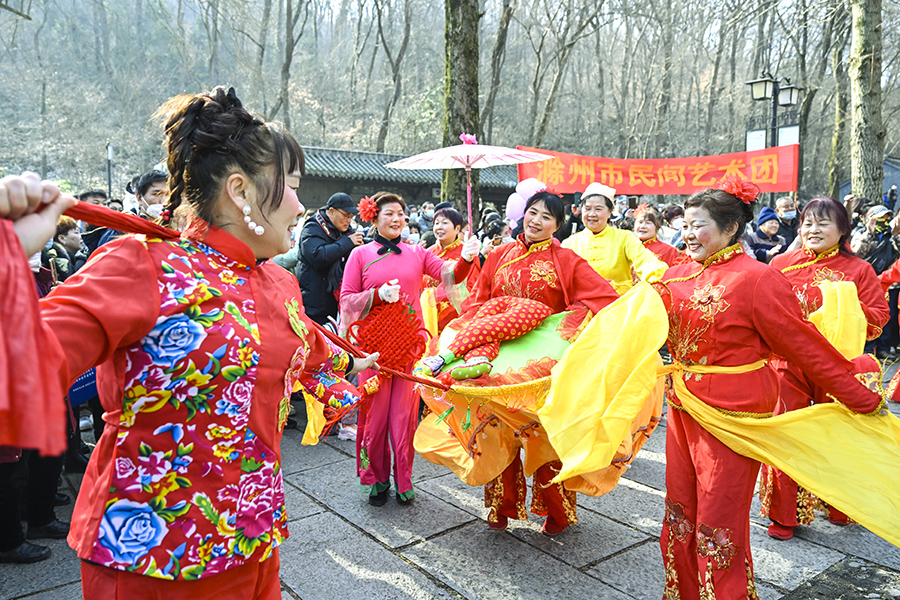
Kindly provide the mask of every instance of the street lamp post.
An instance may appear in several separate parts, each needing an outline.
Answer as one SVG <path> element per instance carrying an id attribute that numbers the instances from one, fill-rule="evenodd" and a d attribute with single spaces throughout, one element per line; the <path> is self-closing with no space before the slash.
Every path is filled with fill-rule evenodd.
<path id="1" fill-rule="evenodd" d="M 798 104 L 801 88 L 792 84 L 789 78 L 781 78 L 773 77 L 768 71 L 763 71 L 761 78 L 745 82 L 750 88 L 752 100 L 756 101 L 771 100 L 771 117 L 768 148 L 778 146 L 778 106 L 786 107 Z M 774 193 L 770 193 L 770 203 L 774 203 Z"/>

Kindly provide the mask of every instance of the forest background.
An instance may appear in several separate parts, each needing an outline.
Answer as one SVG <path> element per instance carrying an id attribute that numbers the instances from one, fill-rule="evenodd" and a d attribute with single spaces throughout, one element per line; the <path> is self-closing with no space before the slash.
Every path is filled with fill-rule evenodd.
<path id="1" fill-rule="evenodd" d="M 120 196 L 125 181 L 162 160 L 161 127 L 149 117 L 171 95 L 206 90 L 217 84 L 233 85 L 245 105 L 286 124 L 302 145 L 409 154 L 440 147 L 444 143 L 445 5 L 441 0 L 35 0 L 27 3 L 30 21 L 0 9 L 0 175 L 31 169 L 78 190 L 106 187 L 107 141 L 114 147 L 114 195 Z M 508 146 L 520 144 L 585 155 L 624 158 L 662 158 L 743 151 L 747 117 L 769 114 L 769 103 L 751 101 L 746 81 L 766 70 L 804 88 L 798 108 L 801 130 L 800 198 L 837 193 L 837 185 L 850 177 L 849 132 L 850 0 L 482 0 L 478 25 L 480 142 Z M 900 63 L 900 1 L 883 0 L 882 112 L 886 155 L 900 154 Z"/>

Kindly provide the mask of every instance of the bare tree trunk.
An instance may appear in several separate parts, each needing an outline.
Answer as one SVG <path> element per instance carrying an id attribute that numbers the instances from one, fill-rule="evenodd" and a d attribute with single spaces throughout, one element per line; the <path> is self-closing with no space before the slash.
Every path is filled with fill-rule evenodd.
<path id="1" fill-rule="evenodd" d="M 96 66 L 98 72 L 109 71 L 109 27 L 105 1 L 103 0 L 97 0 L 93 4 L 94 38 L 95 58 L 97 63 Z"/>
<path id="2" fill-rule="evenodd" d="M 707 105 L 707 111 L 704 132 L 704 153 L 709 154 L 711 150 L 711 142 L 714 113 L 720 95 L 719 80 L 720 64 L 726 41 L 729 27 L 728 26 L 724 11 L 719 21 L 719 32 L 717 45 L 714 62 L 712 77 L 709 86 L 709 91 Z"/>
<path id="3" fill-rule="evenodd" d="M 663 48 L 663 60 L 659 92 L 655 109 L 654 120 L 656 129 L 655 144 L 655 149 L 657 157 L 667 157 L 671 155 L 671 148 L 669 142 L 672 132 L 668 124 L 668 112 L 672 94 L 672 53 L 674 42 L 674 35 L 673 30 L 675 26 L 672 10 L 672 0 L 665 0 L 657 13 L 669 19 L 659 21 L 660 29 L 660 42 Z"/>
<path id="4" fill-rule="evenodd" d="M 479 129 L 479 84 L 478 80 L 479 46 L 478 29 L 480 17 L 477 0 L 445 0 L 445 45 L 444 112 L 443 143 L 447 146 L 457 142 L 461 133 L 475 134 Z M 451 201 L 466 214 L 465 204 L 467 185 L 466 172 L 461 169 L 450 169 L 442 172 L 442 201 Z M 478 222 L 478 200 L 479 194 L 478 171 L 472 171 L 473 226 Z"/>
<path id="5" fill-rule="evenodd" d="M 309 15 L 309 0 L 299 0 L 295 8 L 293 0 L 286 0 L 285 7 L 284 59 L 282 63 L 281 74 L 280 98 L 273 110 L 272 118 L 281 110 L 283 123 L 287 129 L 291 129 L 290 110 L 290 72 L 294 53 L 296 46 L 303 34 Z M 298 23 L 301 13 L 304 18 L 298 29 Z"/>
<path id="6" fill-rule="evenodd" d="M 480 134 L 486 144 L 490 144 L 492 140 L 494 112 L 494 106 L 497 94 L 499 90 L 501 70 L 505 60 L 506 43 L 510 24 L 516 5 L 516 0 L 503 0 L 503 4 L 495 43 L 492 50 L 491 67 L 491 78 L 488 93 L 480 118 L 480 124 L 482 129 Z"/>
<path id="7" fill-rule="evenodd" d="M 384 110 L 376 143 L 376 152 L 384 152 L 392 113 L 400 97 L 401 89 L 401 65 L 408 47 L 411 31 L 412 9 L 411 0 L 404 0 L 404 25 L 401 44 L 395 56 L 391 53 L 383 24 L 383 10 L 380 0 L 375 0 L 377 15 L 377 24 L 379 36 L 391 69 L 393 84 L 393 92 L 390 96 Z"/>
<path id="8" fill-rule="evenodd" d="M 255 65 L 254 76 L 256 91 L 261 97 L 263 105 L 263 113 L 266 114 L 267 100 L 268 95 L 265 90 L 265 80 L 263 76 L 263 72 L 265 57 L 267 46 L 267 37 L 271 15 L 272 4 L 272 0 L 264 0 L 263 11 L 259 32 L 258 50 Z"/>
<path id="9" fill-rule="evenodd" d="M 881 94 L 882 60 L 882 0 L 850 0 L 852 37 L 849 64 L 851 99 L 851 120 L 850 143 L 852 191 L 854 195 L 871 199 L 880 198 L 883 192 L 883 170 L 885 131 L 882 121 Z"/>
<path id="10" fill-rule="evenodd" d="M 846 86 L 846 64 L 844 60 L 844 53 L 849 37 L 846 6 L 839 0 L 834 1 L 836 38 L 831 49 L 832 74 L 835 90 L 835 112 L 829 157 L 827 174 L 828 196 L 838 199 L 840 184 L 846 178 L 845 155 L 843 151 L 846 143 L 846 121 L 847 117 L 848 97 Z"/>

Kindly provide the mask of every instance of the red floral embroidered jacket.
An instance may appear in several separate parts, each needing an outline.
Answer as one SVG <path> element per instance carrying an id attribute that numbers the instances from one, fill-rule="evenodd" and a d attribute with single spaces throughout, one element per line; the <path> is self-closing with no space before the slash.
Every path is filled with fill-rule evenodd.
<path id="1" fill-rule="evenodd" d="M 41 301 L 42 318 L 59 342 L 61 378 L 71 381 L 90 366 L 98 365 L 98 387 L 107 425 L 89 464 L 74 513 L 69 541 L 80 558 L 105 566 L 160 578 L 189 580 L 207 576 L 247 563 L 265 560 L 287 535 L 279 443 L 289 407 L 289 395 L 303 384 L 320 392 L 323 373 L 344 373 L 350 360 L 315 331 L 303 312 L 299 285 L 289 273 L 269 261 L 258 264 L 250 248 L 222 230 L 194 223 L 179 242 L 126 237 L 102 247 L 77 275 Z M 338 395 L 353 389 L 347 384 L 328 388 Z"/>

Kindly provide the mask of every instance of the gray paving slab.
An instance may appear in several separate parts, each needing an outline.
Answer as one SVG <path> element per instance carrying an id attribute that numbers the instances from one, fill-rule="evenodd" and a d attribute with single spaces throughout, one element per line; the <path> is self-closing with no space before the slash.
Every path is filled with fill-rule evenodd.
<path id="1" fill-rule="evenodd" d="M 656 452 L 649 449 L 645 446 L 634 460 L 625 473 L 628 479 L 645 485 L 664 492 L 665 490 L 665 474 L 666 462 L 664 452 Z"/>
<path id="2" fill-rule="evenodd" d="M 359 490 L 353 461 L 346 459 L 340 463 L 302 471 L 289 478 L 291 483 L 388 546 L 399 547 L 423 539 L 473 520 L 471 515 L 423 491 L 410 505 L 403 506 L 395 502 L 392 490 L 386 506 L 376 507 L 370 506 Z"/>
<path id="3" fill-rule="evenodd" d="M 15 598 L 80 581 L 80 563 L 74 550 L 70 549 L 65 540 L 33 540 L 34 543 L 51 548 L 52 553 L 50 558 L 44 561 L 28 565 L 0 564 L 0 598 Z"/>
<path id="4" fill-rule="evenodd" d="M 529 521 L 510 521 L 509 531 L 512 535 L 534 547 L 577 568 L 583 567 L 649 539 L 647 535 L 617 523 L 590 510 L 583 509 L 578 511 L 579 523 L 566 529 L 564 533 L 551 538 L 540 533 L 545 518 L 529 515 Z"/>
<path id="5" fill-rule="evenodd" d="M 476 523 L 409 547 L 402 552 L 405 557 L 442 580 L 468 600 L 546 600 L 550 598 L 600 598 L 612 600 L 627 600 L 631 598 L 525 543 L 508 533 L 492 531 Z"/>
<path id="6" fill-rule="evenodd" d="M 30 600 L 83 600 L 82 589 L 80 581 L 76 581 L 68 584 L 48 589 L 40 593 L 23 597 L 13 597 L 9 600 L 19 600 L 19 598 Z"/>
<path id="7" fill-rule="evenodd" d="M 900 573 L 886 570 L 875 564 L 852 557 L 848 557 L 785 596 L 784 600 L 830 599 L 853 600 L 860 600 L 878 598 L 889 600 L 900 598 Z"/>
<path id="8" fill-rule="evenodd" d="M 452 473 L 425 481 L 419 485 L 420 489 L 476 517 L 486 520 L 490 509 L 484 507 L 484 496 L 483 487 L 476 487 L 470 486 L 461 481 L 455 474 Z"/>
<path id="9" fill-rule="evenodd" d="M 654 538 L 590 567 L 586 573 L 635 598 L 662 598 L 664 587 L 664 571 L 658 539 Z"/>
<path id="10" fill-rule="evenodd" d="M 312 600 L 325 599 L 431 600 L 435 598 L 449 597 L 447 590 L 376 542 L 363 535 L 355 528 L 333 514 L 318 514 L 301 520 L 293 525 L 299 535 L 292 536 L 280 549 L 282 583 L 300 598 Z M 283 598 L 293 598 L 284 593 Z"/>
<path id="11" fill-rule="evenodd" d="M 612 491 L 601 497 L 578 496 L 579 505 L 605 516 L 621 524 L 632 527 L 642 532 L 654 535 L 658 537 L 661 533 L 664 514 L 664 506 L 665 493 L 661 491 L 623 477 Z"/>
<path id="12" fill-rule="evenodd" d="M 644 444 L 643 449 L 644 449 L 665 454 L 666 429 L 665 425 L 661 424 L 660 423 Z"/>
<path id="13" fill-rule="evenodd" d="M 282 438 L 281 448 L 282 456 L 282 471 L 286 476 L 301 471 L 348 460 L 348 456 L 325 443 L 320 442 L 315 445 L 301 445 L 302 431 L 294 430 L 287 430 Z"/>
<path id="14" fill-rule="evenodd" d="M 827 547 L 836 551 L 866 559 L 894 570 L 900 570 L 900 549 L 872 533 L 859 525 L 850 525 L 842 527 L 832 524 L 820 514 L 814 522 L 807 526 L 802 526 L 795 529 L 795 537 Z"/>
<path id="15" fill-rule="evenodd" d="M 305 517 L 322 512 L 324 509 L 307 495 L 291 483 L 291 475 L 284 478 L 285 486 L 285 501 L 288 517 L 288 523 Z"/>
<path id="16" fill-rule="evenodd" d="M 793 590 L 806 581 L 821 573 L 844 558 L 843 554 L 797 538 L 785 541 L 775 539 L 768 536 L 765 528 L 751 524 L 751 544 L 755 578 L 786 590 Z"/>

